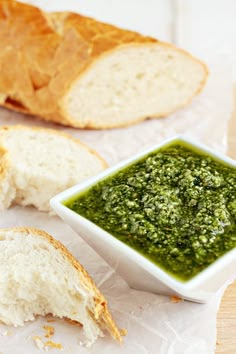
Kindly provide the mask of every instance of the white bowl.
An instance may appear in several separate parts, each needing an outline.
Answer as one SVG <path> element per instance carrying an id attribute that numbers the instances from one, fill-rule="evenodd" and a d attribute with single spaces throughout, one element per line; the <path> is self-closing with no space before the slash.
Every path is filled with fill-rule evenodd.
<path id="1" fill-rule="evenodd" d="M 108 169 L 96 176 L 63 192 L 51 199 L 50 204 L 57 214 L 68 224 L 99 254 L 126 280 L 131 287 L 160 294 L 172 295 L 176 295 L 185 299 L 197 302 L 206 302 L 216 290 L 220 287 L 231 277 L 236 274 L 236 248 L 228 252 L 213 263 L 201 272 L 188 281 L 183 282 L 179 281 L 150 261 L 139 253 L 123 243 L 95 224 L 63 205 L 64 202 L 101 180 L 119 170 L 136 161 L 155 150 L 176 141 L 185 142 L 189 145 L 227 164 L 232 167 L 236 167 L 236 161 L 233 160 L 199 143 L 194 142 L 188 138 L 177 136 L 140 153 Z"/>

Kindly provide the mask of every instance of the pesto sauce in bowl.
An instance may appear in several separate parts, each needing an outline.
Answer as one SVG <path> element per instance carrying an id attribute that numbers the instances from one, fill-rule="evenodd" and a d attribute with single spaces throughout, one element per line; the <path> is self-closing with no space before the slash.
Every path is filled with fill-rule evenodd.
<path id="1" fill-rule="evenodd" d="M 64 203 L 67 207 L 96 224 L 130 247 L 136 250 L 164 270 L 183 282 L 189 280 L 230 250 L 236 247 L 236 169 L 183 143 L 176 142 L 155 151 L 108 177 Z"/>

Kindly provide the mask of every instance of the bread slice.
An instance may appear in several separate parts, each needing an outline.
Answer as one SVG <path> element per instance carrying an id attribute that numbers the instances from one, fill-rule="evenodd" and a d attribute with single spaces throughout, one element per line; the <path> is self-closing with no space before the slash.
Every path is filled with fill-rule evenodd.
<path id="1" fill-rule="evenodd" d="M 89 275 L 82 266 L 61 243 L 45 232 L 40 230 L 29 228 L 14 228 L 12 229 L 0 229 L 0 320 L 8 325 L 21 326 L 27 321 L 33 321 L 36 315 L 44 316 L 48 314 L 61 318 L 64 318 L 81 323 L 89 345 L 92 344 L 99 336 L 103 336 L 107 331 L 114 338 L 121 342 L 121 333 L 117 327 L 110 314 L 107 305 L 107 301 L 98 289 Z"/>
<path id="2" fill-rule="evenodd" d="M 98 154 L 67 134 L 62 133 L 55 130 L 32 127 L 20 126 L 0 127 L 0 210 L 6 209 L 13 203 L 25 206 L 32 205 L 43 211 L 50 211 L 49 199 L 63 190 L 84 180 L 102 171 L 106 166 L 105 162 Z"/>
<path id="3" fill-rule="evenodd" d="M 165 116 L 189 103 L 195 95 L 201 91 L 205 83 L 207 75 L 206 66 L 186 52 L 171 45 L 140 34 L 115 27 L 78 14 L 68 13 L 46 13 L 35 7 L 10 0 L 1 0 L 0 5 L 0 104 L 6 107 L 39 116 L 45 119 L 74 127 L 103 129 L 124 126 L 149 118 Z"/>

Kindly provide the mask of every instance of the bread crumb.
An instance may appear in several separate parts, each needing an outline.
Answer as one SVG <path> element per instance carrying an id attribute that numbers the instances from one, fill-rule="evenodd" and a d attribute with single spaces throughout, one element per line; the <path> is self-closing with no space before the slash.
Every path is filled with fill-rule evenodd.
<path id="1" fill-rule="evenodd" d="M 183 299 L 175 295 L 174 295 L 172 296 L 171 297 L 171 302 L 174 303 L 178 303 L 182 301 L 183 301 Z"/>
<path id="2" fill-rule="evenodd" d="M 82 341 L 81 342 L 80 340 L 79 345 L 84 347 L 85 345 L 86 347 L 86 343 Z"/>
<path id="3" fill-rule="evenodd" d="M 44 344 L 40 336 L 33 336 L 32 338 L 34 341 L 36 345 L 40 350 L 44 349 Z"/>
<path id="4" fill-rule="evenodd" d="M 55 322 L 55 319 L 51 318 L 50 318 L 46 320 L 46 322 L 51 323 L 51 322 Z"/>
<path id="5" fill-rule="evenodd" d="M 41 350 L 48 351 L 48 349 L 52 348 L 57 349 L 63 349 L 63 348 L 62 344 L 53 342 L 52 341 L 48 341 L 44 343 L 41 337 L 42 336 L 35 336 L 31 338 L 34 340 L 34 341 L 37 347 Z"/>
<path id="6" fill-rule="evenodd" d="M 56 343 L 51 341 L 47 341 L 44 345 L 45 350 L 47 347 L 52 348 L 61 349 L 59 350 L 63 349 L 63 347 L 61 343 Z"/>
<path id="7" fill-rule="evenodd" d="M 4 336 L 9 336 L 13 333 L 12 332 L 11 330 L 6 330 L 3 332 L 1 332 L 1 335 Z"/>
<path id="8" fill-rule="evenodd" d="M 47 338 L 51 338 L 54 334 L 55 332 L 55 328 L 52 326 L 44 325 L 43 328 L 46 332 L 44 336 Z"/>
<path id="9" fill-rule="evenodd" d="M 127 330 L 125 328 L 121 328 L 120 331 L 121 336 L 126 336 L 127 334 Z"/>
<path id="10" fill-rule="evenodd" d="M 74 326 L 83 327 L 83 325 L 79 322 L 74 320 L 68 319 L 70 318 L 65 318 L 65 321 L 70 324 Z"/>

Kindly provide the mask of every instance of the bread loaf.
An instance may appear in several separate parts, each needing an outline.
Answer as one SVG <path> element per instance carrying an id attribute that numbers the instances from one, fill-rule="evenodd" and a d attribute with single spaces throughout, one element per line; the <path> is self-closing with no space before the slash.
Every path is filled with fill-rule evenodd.
<path id="1" fill-rule="evenodd" d="M 106 300 L 82 265 L 76 260 L 62 244 L 46 233 L 40 230 L 28 228 L 16 228 L 14 229 L 0 229 L 0 320 L 8 325 L 21 326 L 27 321 L 33 321 L 36 315 L 44 316 L 48 314 L 78 322 L 82 325 L 87 339 L 87 344 L 92 344 L 97 338 L 108 332 L 117 340 L 121 342 L 121 334 L 110 314 L 108 309 Z"/>
<path id="2" fill-rule="evenodd" d="M 205 65 L 184 51 L 155 39 L 99 22 L 91 18 L 72 13 L 46 13 L 35 7 L 10 0 L 0 0 L 0 104 L 5 107 L 42 117 L 43 119 L 74 127 L 85 128 L 110 128 L 129 125 L 148 118 L 165 116 L 190 102 L 195 95 L 201 91 L 206 80 L 207 72 Z"/>
<path id="3" fill-rule="evenodd" d="M 63 190 L 84 180 L 102 171 L 106 166 L 106 162 L 95 153 L 77 140 L 66 134 L 50 129 L 21 126 L 0 127 L 0 210 L 7 208 L 13 203 L 25 206 L 32 205 L 43 211 L 50 211 L 49 199 Z"/>

